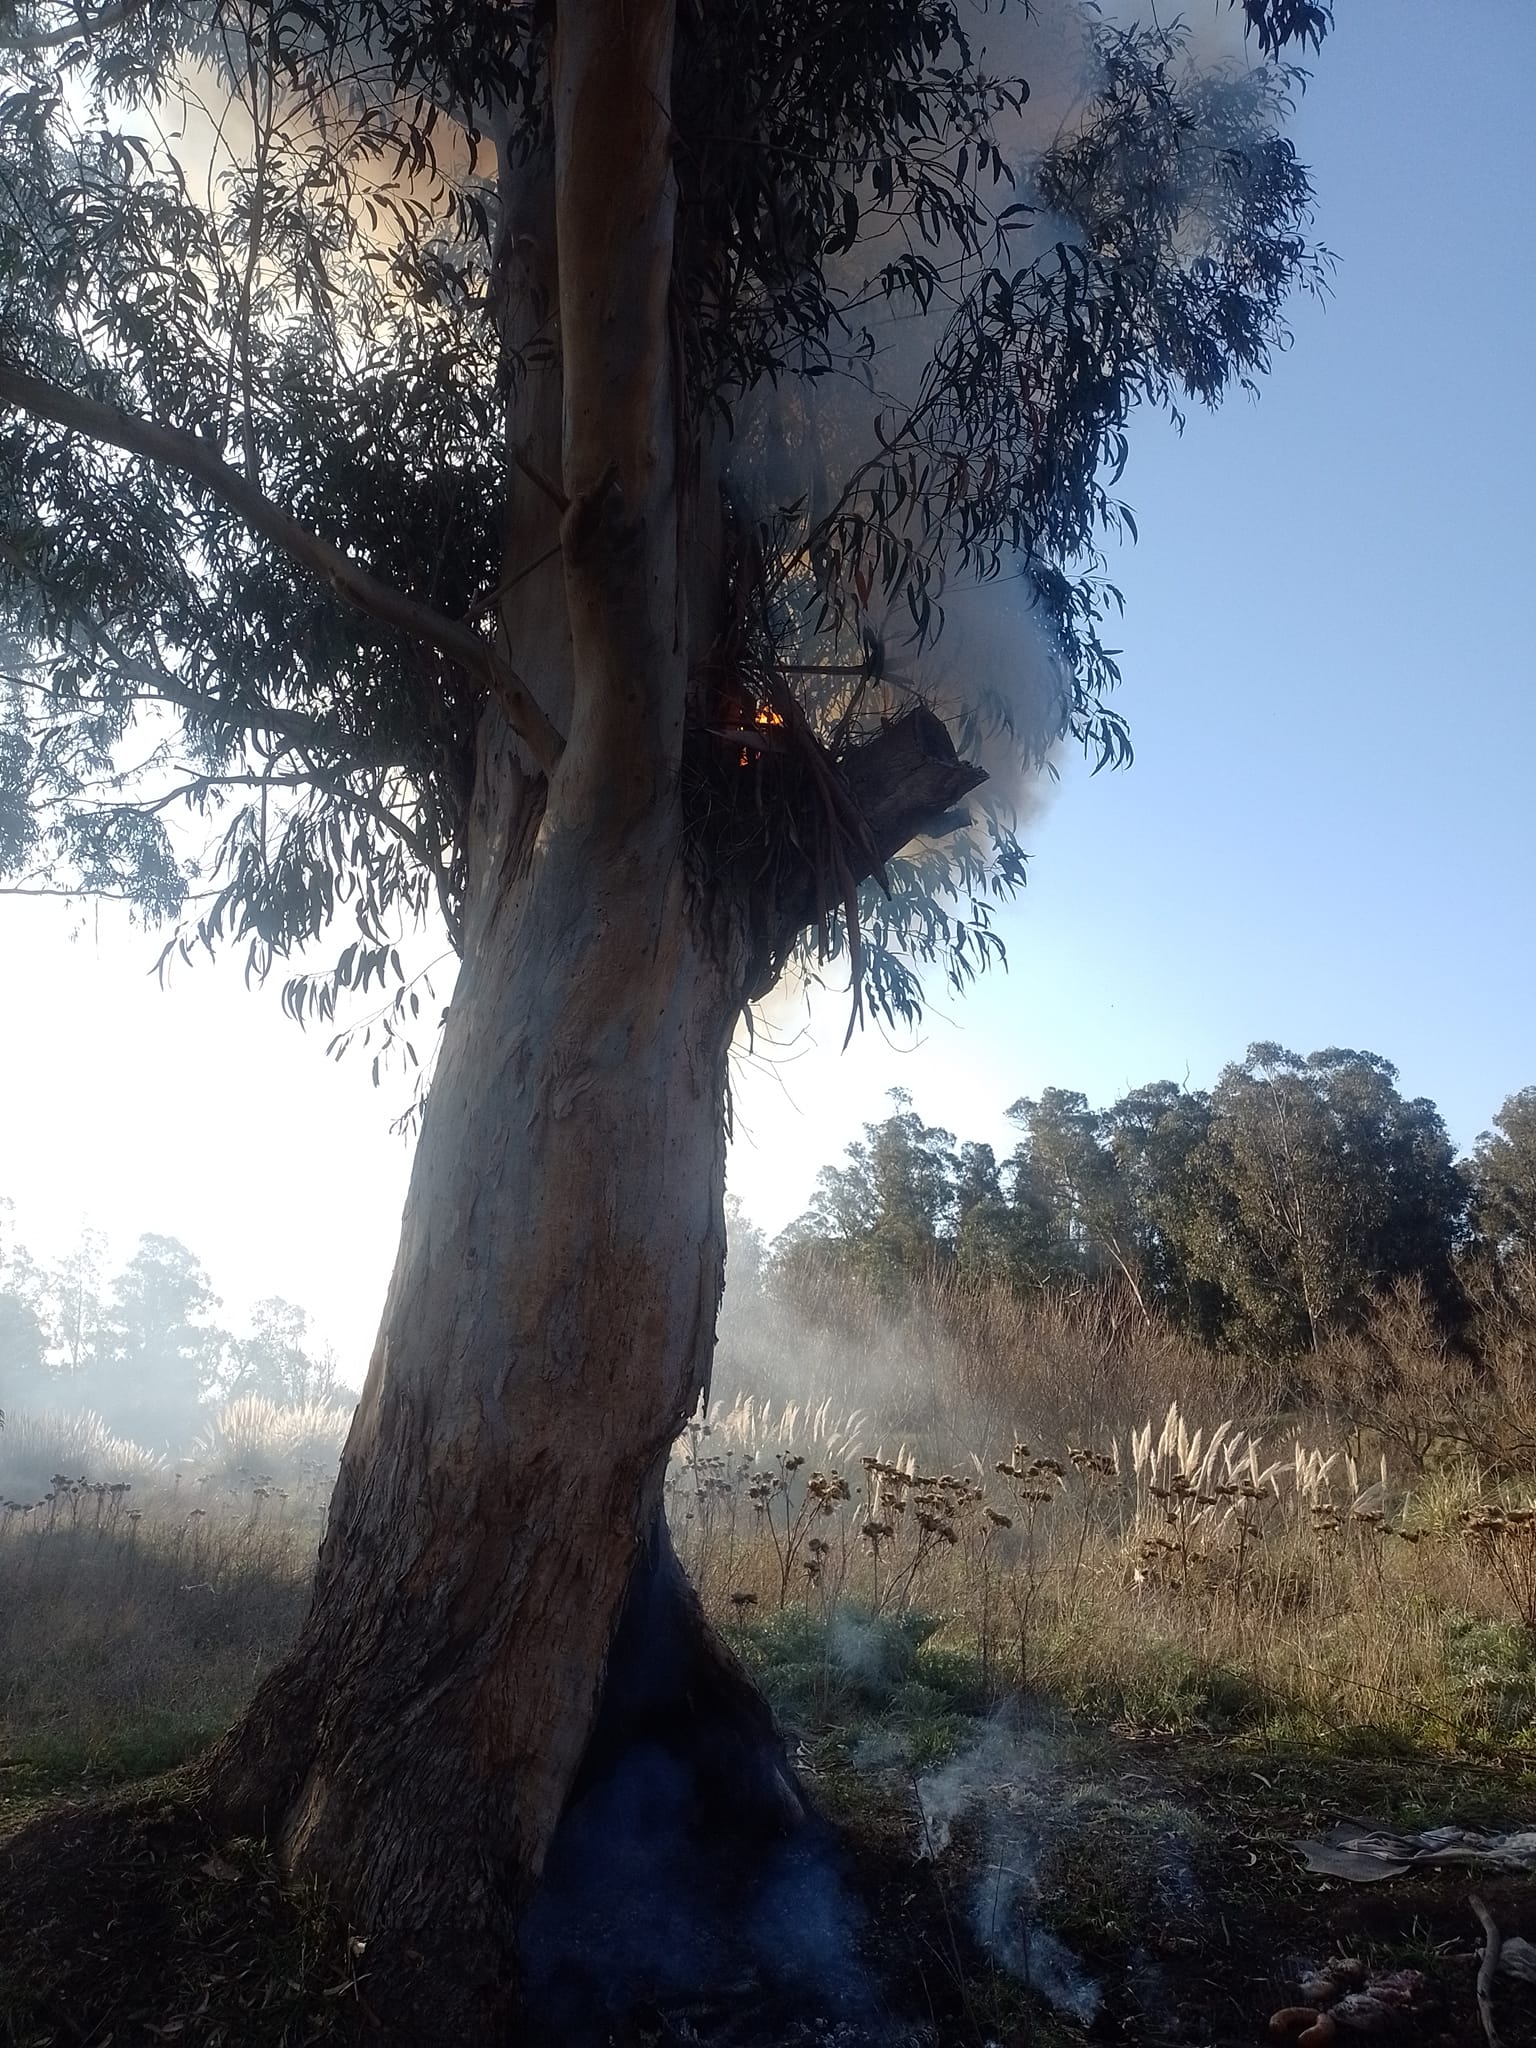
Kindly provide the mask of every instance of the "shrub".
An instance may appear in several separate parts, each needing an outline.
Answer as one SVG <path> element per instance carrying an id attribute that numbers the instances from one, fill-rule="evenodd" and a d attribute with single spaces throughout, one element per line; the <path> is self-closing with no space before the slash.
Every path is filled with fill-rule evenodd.
<path id="1" fill-rule="evenodd" d="M 248 1395 L 227 1402 L 213 1415 L 195 1440 L 193 1458 L 210 1479 L 230 1485 L 249 1480 L 275 1481 L 282 1484 L 333 1482 L 353 1413 L 350 1408 L 320 1401 L 287 1406 L 263 1396 Z"/>
<path id="2" fill-rule="evenodd" d="M 34 1502 L 50 1491 L 56 1474 L 102 1483 L 149 1484 L 165 1475 L 165 1459 L 133 1442 L 115 1435 L 99 1415 L 85 1410 L 69 1412 L 8 1412 L 0 1435 L 0 1495 L 26 1503 Z"/>

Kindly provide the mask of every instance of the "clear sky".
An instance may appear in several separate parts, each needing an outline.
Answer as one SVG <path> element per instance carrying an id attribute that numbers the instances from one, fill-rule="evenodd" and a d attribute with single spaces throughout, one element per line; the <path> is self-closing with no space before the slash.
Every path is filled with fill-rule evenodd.
<path id="1" fill-rule="evenodd" d="M 1127 773 L 1091 778 L 1073 762 L 1030 830 L 1032 885 L 1003 921 L 1011 967 L 958 1002 L 941 989 L 916 1044 L 892 1046 L 871 1032 L 840 1056 L 847 998 L 834 990 L 794 1046 L 740 1067 L 731 1182 L 755 1217 L 776 1228 L 801 1208 L 816 1173 L 901 1084 L 928 1119 L 1004 1144 L 1006 1104 L 1050 1084 L 1080 1088 L 1096 1101 L 1163 1075 L 1204 1085 L 1253 1038 L 1366 1047 L 1398 1062 L 1406 1090 L 1434 1097 L 1464 1147 L 1511 1090 L 1536 1080 L 1536 919 L 1531 898 L 1536 699 L 1529 632 L 1536 266 L 1533 262 L 1535 7 L 1512 0 L 1344 0 L 1293 132 L 1320 188 L 1319 234 L 1341 258 L 1332 301 L 1295 307 L 1296 341 L 1253 404 L 1240 398 L 1176 435 L 1144 420 L 1123 487 L 1143 537 L 1115 566 L 1128 603 L 1120 642 L 1137 762 Z M 0 1119 L 0 1180 L 36 1250 L 55 1251 L 88 1219 L 126 1250 L 142 1228 L 180 1235 L 204 1258 L 234 1314 L 267 1291 L 305 1303 L 359 1378 L 391 1259 L 409 1158 L 387 1128 L 400 1096 L 370 1088 L 365 1055 L 336 1066 L 279 1013 L 275 990 L 247 995 L 236 963 L 183 970 L 165 993 L 147 975 L 159 945 L 110 916 L 0 898 L 5 1109 Z"/>
<path id="2" fill-rule="evenodd" d="M 1536 915 L 1531 904 L 1536 703 L 1528 615 L 1535 522 L 1528 489 L 1536 422 L 1531 336 L 1536 327 L 1536 141 L 1527 92 L 1536 53 L 1536 11 L 1522 0 L 1343 0 L 1292 133 L 1319 186 L 1319 235 L 1340 257 L 1332 299 L 1294 308 L 1295 346 L 1264 383 L 1262 397 L 1191 417 L 1183 435 L 1144 421 L 1124 486 L 1142 536 L 1114 565 L 1128 608 L 1119 639 L 1137 760 L 1129 772 L 1092 778 L 1074 762 L 1028 837 L 1034 857 L 1027 898 L 1005 918 L 1010 970 L 960 1003 L 940 999 L 917 1051 L 833 1058 L 842 1033 L 828 1020 L 825 1050 L 780 1070 L 800 1124 L 768 1075 L 744 1085 L 736 1177 L 744 1200 L 773 1221 L 799 1203 L 820 1157 L 881 1111 L 884 1087 L 908 1086 L 921 1113 L 971 1136 L 1003 1137 L 1006 1103 L 1049 1084 L 1081 1088 L 1095 1101 L 1164 1075 L 1203 1086 L 1253 1039 L 1369 1047 L 1397 1062 L 1405 1089 L 1437 1099 L 1457 1142 L 1470 1145 L 1505 1095 L 1536 1078 Z"/>

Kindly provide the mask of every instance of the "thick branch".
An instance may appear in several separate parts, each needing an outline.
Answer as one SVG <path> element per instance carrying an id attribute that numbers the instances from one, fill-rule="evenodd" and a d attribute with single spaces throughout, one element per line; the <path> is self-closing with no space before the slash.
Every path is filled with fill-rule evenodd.
<path id="1" fill-rule="evenodd" d="M 251 528 L 330 583 L 338 594 L 363 612 L 436 649 L 482 683 L 499 701 L 511 727 L 547 775 L 558 760 L 564 743 L 515 672 L 473 630 L 373 575 L 270 500 L 199 437 L 82 396 L 0 362 L 0 402 L 183 474 L 204 486 Z"/>
<path id="2" fill-rule="evenodd" d="M 634 819 L 659 817 L 677 776 L 687 678 L 677 573 L 676 443 L 678 431 L 669 314 L 675 205 L 669 101 L 675 0 L 558 0 L 553 58 L 556 217 L 564 406 L 561 534 L 576 691 L 571 722 L 571 757 L 562 774 L 572 813 L 604 816 L 615 830 Z"/>
<path id="3" fill-rule="evenodd" d="M 835 767 L 828 759 L 825 772 L 837 780 L 843 800 L 864 828 L 841 839 L 838 851 L 840 866 L 835 874 L 819 871 L 814 859 L 806 859 L 790 882 L 777 884 L 774 900 L 761 906 L 764 949 L 761 975 L 751 991 L 754 1000 L 771 987 L 796 936 L 842 897 L 852 946 L 857 934 L 857 887 L 883 872 L 884 864 L 917 836 L 947 826 L 952 807 L 988 778 L 984 771 L 959 757 L 942 719 L 920 704 L 850 748 Z"/>
<path id="4" fill-rule="evenodd" d="M 668 312 L 675 205 L 668 109 L 675 7 L 672 0 L 567 0 L 556 9 L 555 79 L 556 207 L 565 400 L 564 493 L 573 511 L 617 488 L 635 517 L 653 494 L 669 495 L 674 464 L 668 459 L 673 402 Z"/>
<path id="5" fill-rule="evenodd" d="M 107 6 L 94 15 L 82 16 L 65 28 L 29 34 L 0 36 L 0 49 L 31 53 L 57 48 L 116 26 L 140 10 L 146 0 L 119 0 L 119 4 Z"/>
<path id="6" fill-rule="evenodd" d="M 143 899 L 127 889 L 101 887 L 82 883 L 78 886 L 14 884 L 0 881 L 0 896 L 85 902 L 116 901 L 137 904 Z M 207 890 L 181 898 L 184 903 L 209 900 L 218 892 Z"/>

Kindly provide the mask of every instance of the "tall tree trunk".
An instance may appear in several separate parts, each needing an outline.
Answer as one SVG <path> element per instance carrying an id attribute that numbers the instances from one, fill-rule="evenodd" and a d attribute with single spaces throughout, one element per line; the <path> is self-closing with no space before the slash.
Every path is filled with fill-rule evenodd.
<path id="1" fill-rule="evenodd" d="M 489 878 L 476 908 L 423 1127 L 383 1324 L 338 1481 L 311 1610 L 298 1645 L 209 1769 L 210 1789 L 228 1810 L 275 1825 L 292 1868 L 334 1882 L 369 1933 L 459 1959 L 461 1979 L 511 1954 L 511 1938 L 592 1737 L 608 1655 L 632 1580 L 635 1601 L 673 1633 L 667 1669 L 615 1664 L 615 1698 L 598 1751 L 622 1747 L 627 1723 L 700 1694 L 677 1678 L 689 1664 L 712 1674 L 721 1722 L 736 1720 L 745 1756 L 752 1719 L 725 1655 L 711 1652 L 658 1526 L 667 1451 L 707 1377 L 722 1275 L 725 1065 L 747 959 L 728 931 L 701 938 L 672 815 L 619 834 L 562 823 L 486 838 Z M 762 1811 L 791 1823 L 799 1810 L 760 1719 Z"/>
<path id="2" fill-rule="evenodd" d="M 723 595 L 677 485 L 679 425 L 669 308 L 671 0 L 591 0 L 556 8 L 549 160 L 524 185 L 507 261 L 523 270 L 522 317 L 558 326 L 554 363 L 525 384 L 520 472 L 507 513 L 506 644 L 568 737 L 549 778 L 533 774 L 494 707 L 481 729 L 460 972 L 425 1115 L 383 1323 L 347 1447 L 301 1640 L 203 1771 L 211 1803 L 278 1836 L 292 1870 L 329 1881 L 370 1937 L 369 1974 L 406 1998 L 412 1957 L 428 1959 L 431 2014 L 416 2006 L 413 2039 L 470 2038 L 508 1992 L 518 1926 L 562 1819 L 638 1746 L 662 1741 L 684 1764 L 699 1808 L 766 1833 L 793 1829 L 806 1814 L 764 1705 L 705 1625 L 665 1535 L 661 1495 L 669 1447 L 707 1382 L 723 1273 L 724 1108 L 729 1046 L 744 1003 L 768 984 L 796 929 L 825 908 L 821 880 L 790 862 L 768 903 L 690 844 L 682 793 L 691 650 L 711 641 Z M 833 900 L 982 778 L 958 762 L 938 720 L 920 711 L 875 736 L 840 772 L 861 836 Z M 548 556 L 557 534 L 559 578 L 546 568 L 531 625 L 516 567 Z"/>
<path id="3" fill-rule="evenodd" d="M 292 1870 L 330 1881 L 369 1934 L 379 1971 L 429 1957 L 432 2015 L 442 2031 L 481 2023 L 508 1986 L 517 1927 L 579 1773 L 586 1787 L 659 1725 L 710 1774 L 739 1782 L 762 1826 L 792 1827 L 804 1812 L 760 1701 L 706 1629 L 665 1537 L 661 1492 L 669 1447 L 706 1384 L 723 1273 L 724 1102 L 729 1044 L 753 973 L 749 921 L 722 891 L 701 890 L 686 858 L 680 770 L 688 674 L 688 628 L 678 575 L 679 516 L 670 330 L 669 0 L 599 0 L 560 9 L 554 46 L 550 183 L 526 189 L 531 232 L 511 260 L 541 273 L 560 338 L 559 372 L 530 380 L 524 412 L 534 429 L 508 515 L 508 557 L 539 558 L 559 499 L 560 588 L 538 591 L 540 618 L 530 633 L 510 595 L 502 625 L 569 735 L 546 789 L 492 709 L 482 727 L 460 972 L 419 1141 L 394 1274 L 363 1397 L 346 1447 L 308 1617 L 297 1646 L 205 1772 L 214 1801 L 277 1832 Z"/>

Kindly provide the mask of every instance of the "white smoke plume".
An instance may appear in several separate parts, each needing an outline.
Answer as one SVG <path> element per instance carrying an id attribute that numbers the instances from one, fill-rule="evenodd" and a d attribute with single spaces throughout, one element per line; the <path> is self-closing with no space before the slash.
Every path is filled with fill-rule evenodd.
<path id="1" fill-rule="evenodd" d="M 1001 1967 L 1020 1979 L 1055 2010 L 1084 2026 L 1092 2025 L 1102 2005 L 1102 1991 L 1065 1944 L 1038 1917 L 1042 1893 L 1041 1858 L 1050 1835 L 1046 1818 L 1059 1774 L 1052 1743 L 1042 1732 L 1024 1725 L 1015 1709 L 996 1713 L 971 1748 L 915 1781 L 920 1855 L 937 1860 L 950 1849 L 955 1826 L 974 1813 L 982 1828 L 981 1854 L 971 1883 L 968 1914 L 973 1938 Z"/>
<path id="2" fill-rule="evenodd" d="M 850 305 L 847 356 L 830 373 L 784 374 L 746 395 L 737 406 L 722 473 L 740 508 L 755 518 L 788 518 L 793 529 L 809 534 L 828 515 L 847 481 L 881 453 L 881 436 L 913 412 L 952 315 L 991 257 L 940 241 L 921 250 L 942 279 L 926 309 L 883 292 L 879 277 L 898 240 L 889 211 L 870 201 L 853 247 L 829 266 L 829 280 Z M 902 599 L 890 606 L 876 592 L 864 608 L 860 628 L 882 648 L 886 709 L 917 695 L 952 722 L 978 712 L 980 730 L 966 749 L 990 777 L 976 801 L 1009 827 L 1042 806 L 1051 784 L 1042 774 L 1061 724 L 1070 680 L 1021 564 L 988 581 L 958 571 L 939 591 L 943 630 L 920 646 Z M 1010 226 L 1005 267 L 1021 269 L 1059 245 L 1080 246 L 1080 228 L 1039 203 L 1035 174 L 1043 156 L 1082 126 L 1105 79 L 1097 34 L 1157 20 L 1143 0 L 1038 0 L 1034 6 L 969 0 L 967 29 L 981 69 L 996 80 L 1028 82 L 1027 99 L 996 114 L 994 133 L 1012 181 L 998 185 L 995 205 L 1033 208 Z M 1203 109 L 1222 132 L 1245 118 L 1232 98 L 1251 68 L 1240 9 L 1219 5 L 1185 28 L 1188 69 L 1212 91 Z M 809 631 L 803 658 L 844 661 L 858 649 L 814 650 Z M 1200 195 L 1191 193 L 1192 237 L 1199 240 Z M 1247 101 L 1250 122 L 1265 120 L 1257 101 Z"/>
<path id="3" fill-rule="evenodd" d="M 964 1871 L 967 1925 L 980 1947 L 1053 2009 L 1077 2024 L 1091 2027 L 1104 2005 L 1102 1986 L 1046 1920 L 1071 1875 L 1059 1852 L 1067 1846 L 1081 1859 L 1085 1840 L 1102 1879 L 1113 1871 L 1150 1931 L 1154 1901 L 1158 1935 L 1184 1938 L 1208 1918 L 1209 1908 L 1191 1864 L 1190 1847 L 1197 1824 L 1185 1810 L 1150 1795 L 1144 1778 L 1127 1785 L 1085 1776 L 1067 1760 L 1053 1736 L 1016 1701 L 994 1713 L 969 1748 L 914 1781 L 917 1852 L 932 1861 L 939 1881 Z M 1145 1946 L 1131 1953 L 1125 1989 L 1145 2017 L 1165 2026 L 1176 2016 L 1175 2002 L 1154 1954 Z"/>

